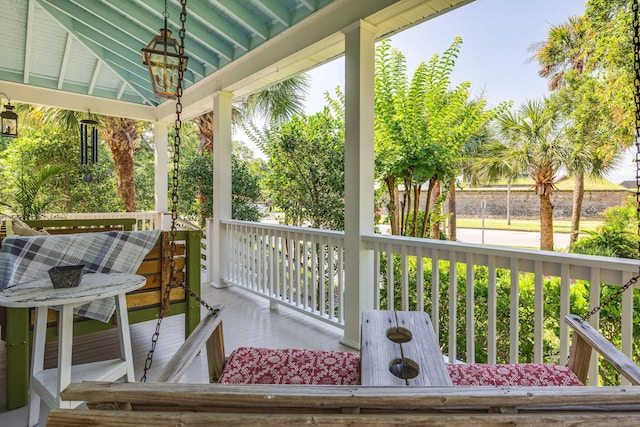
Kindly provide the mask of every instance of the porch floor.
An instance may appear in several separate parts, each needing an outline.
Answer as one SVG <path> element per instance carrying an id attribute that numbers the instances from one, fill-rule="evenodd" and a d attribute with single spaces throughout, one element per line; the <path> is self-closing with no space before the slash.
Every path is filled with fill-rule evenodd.
<path id="1" fill-rule="evenodd" d="M 202 298 L 210 304 L 224 304 L 226 308 L 223 314 L 223 323 L 225 342 L 225 351 L 228 356 L 234 349 L 243 346 L 278 348 L 300 348 L 330 350 L 354 351 L 348 347 L 341 345 L 339 341 L 343 334 L 341 330 L 323 322 L 313 320 L 293 310 L 283 307 L 275 311 L 270 309 L 268 301 L 233 287 L 218 289 L 202 284 Z M 77 337 L 74 342 L 73 363 L 83 363 L 117 356 L 119 348 L 116 329 Z M 148 374 L 148 381 L 153 381 L 168 361 L 183 342 L 184 332 L 184 315 L 167 317 L 163 320 L 151 370 Z M 131 325 L 131 334 L 136 378 L 140 380 L 151 343 L 151 338 L 156 326 L 155 320 Z M 194 383 L 204 383 L 208 381 L 206 373 L 206 357 L 199 357 L 183 378 L 181 382 Z M 27 406 L 18 409 L 0 414 L 0 425 L 21 427 L 27 424 Z M 47 351 L 45 366 L 53 367 L 56 361 L 57 342 L 47 343 Z M 40 427 L 46 424 L 47 408 L 42 405 Z M 4 372 L 0 372 L 0 378 L 4 378 Z M 0 369 L 4 370 L 4 362 Z"/>

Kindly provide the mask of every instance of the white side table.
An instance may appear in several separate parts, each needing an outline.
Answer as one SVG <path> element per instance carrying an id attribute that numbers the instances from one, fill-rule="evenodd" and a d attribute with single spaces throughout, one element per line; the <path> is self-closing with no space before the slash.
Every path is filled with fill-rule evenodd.
<path id="1" fill-rule="evenodd" d="M 60 400 L 60 393 L 70 382 L 80 382 L 85 380 L 106 381 L 114 381 L 125 376 L 128 382 L 135 382 L 132 352 L 125 294 L 145 285 L 145 278 L 139 275 L 119 273 L 113 274 L 85 274 L 79 286 L 74 288 L 53 289 L 50 279 L 45 279 L 18 285 L 0 290 L 0 305 L 17 308 L 36 307 L 36 316 L 33 337 L 32 362 L 30 385 L 30 405 L 28 427 L 38 424 L 41 398 L 49 408 L 73 408 L 80 405 L 82 401 L 72 402 Z M 88 302 L 107 297 L 114 297 L 116 301 L 116 311 L 120 342 L 121 358 L 77 365 L 72 366 L 73 320 L 73 309 Z M 58 350 L 58 368 L 44 370 L 44 356 L 48 309 L 53 306 L 60 306 L 60 316 Z"/>

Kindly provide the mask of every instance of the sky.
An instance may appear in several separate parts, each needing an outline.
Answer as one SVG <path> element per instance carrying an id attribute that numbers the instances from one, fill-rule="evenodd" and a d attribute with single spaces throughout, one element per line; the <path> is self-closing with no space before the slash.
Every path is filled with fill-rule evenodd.
<path id="1" fill-rule="evenodd" d="M 537 62 L 529 60 L 534 53 L 529 49 L 537 42 L 544 41 L 550 27 L 565 22 L 569 16 L 584 13 L 585 0 L 476 0 L 471 3 L 441 16 L 434 18 L 395 35 L 390 38 L 392 47 L 403 53 L 407 60 L 407 73 L 412 74 L 420 62 L 427 62 L 434 53 L 440 54 L 450 46 L 456 36 L 461 36 L 463 43 L 452 77 L 452 84 L 470 81 L 473 95 L 484 95 L 491 107 L 510 99 L 515 107 L 530 99 L 539 99 L 548 93 L 545 80 L 537 75 Z M 335 86 L 344 87 L 344 57 L 310 70 L 311 86 L 305 107 L 306 114 L 313 114 L 324 108 L 324 92 L 334 93 Z M 635 166 L 632 153 L 628 153 L 623 158 L 620 166 L 608 176 L 612 183 L 635 179 Z"/>

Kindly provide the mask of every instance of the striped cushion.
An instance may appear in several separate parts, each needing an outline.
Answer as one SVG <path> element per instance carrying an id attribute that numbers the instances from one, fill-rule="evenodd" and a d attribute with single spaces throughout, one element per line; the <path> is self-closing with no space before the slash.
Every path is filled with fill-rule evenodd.
<path id="1" fill-rule="evenodd" d="M 219 382 L 229 384 L 312 384 L 335 385 L 356 385 L 360 383 L 359 366 L 360 356 L 356 353 L 332 351 L 290 349 L 274 349 L 241 347 L 232 352 L 226 364 Z"/>
<path id="2" fill-rule="evenodd" d="M 447 364 L 447 368 L 454 386 L 580 386 L 584 385 L 570 369 L 565 366 L 546 364 Z"/>

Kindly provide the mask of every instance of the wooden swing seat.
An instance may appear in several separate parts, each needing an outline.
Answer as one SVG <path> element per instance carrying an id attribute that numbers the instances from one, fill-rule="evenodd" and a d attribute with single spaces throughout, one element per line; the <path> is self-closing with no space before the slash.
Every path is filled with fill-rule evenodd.
<path id="1" fill-rule="evenodd" d="M 419 425 L 515 425 L 532 426 L 540 424 L 570 425 L 580 422 L 587 422 L 593 425 L 612 425 L 625 426 L 640 425 L 640 387 L 604 387 L 582 386 L 516 387 L 474 386 L 436 387 L 373 387 L 353 385 L 241 384 L 174 384 L 186 370 L 202 347 L 206 346 L 210 381 L 215 382 L 226 374 L 221 316 L 224 306 L 217 306 L 215 311 L 206 316 L 167 365 L 156 383 L 117 383 L 91 382 L 71 384 L 62 394 L 64 400 L 84 400 L 88 402 L 89 410 L 58 409 L 50 411 L 47 426 L 52 427 L 106 426 L 111 425 L 138 427 L 230 425 L 390 425 L 408 424 Z M 640 384 L 640 368 L 589 325 L 570 315 L 564 319 L 574 330 L 569 368 L 585 384 L 592 350 L 596 350 L 633 384 Z"/>

